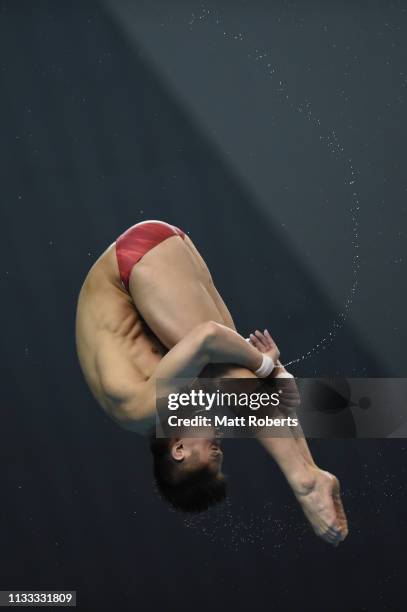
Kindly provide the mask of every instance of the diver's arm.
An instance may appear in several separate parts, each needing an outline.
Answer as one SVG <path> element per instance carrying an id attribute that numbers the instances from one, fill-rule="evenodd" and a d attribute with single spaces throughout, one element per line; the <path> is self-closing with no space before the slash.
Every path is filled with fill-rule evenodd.
<path id="1" fill-rule="evenodd" d="M 157 380 L 160 380 L 161 389 L 169 393 L 177 391 L 177 379 L 192 379 L 198 376 L 208 364 L 232 363 L 245 368 L 253 372 L 259 368 L 263 360 L 262 354 L 239 334 L 223 325 L 210 321 L 199 325 L 190 332 L 162 358 L 150 379 L 144 383 L 138 385 L 134 393 L 128 397 L 122 402 L 121 407 L 124 419 L 139 419 L 141 412 L 152 414 L 155 410 Z"/>

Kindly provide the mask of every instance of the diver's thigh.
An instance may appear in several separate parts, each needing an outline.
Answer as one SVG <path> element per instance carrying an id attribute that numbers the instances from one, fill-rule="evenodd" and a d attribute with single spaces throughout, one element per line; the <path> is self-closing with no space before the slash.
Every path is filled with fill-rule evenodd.
<path id="1" fill-rule="evenodd" d="M 223 300 L 213 283 L 208 287 L 208 292 L 209 292 L 223 320 L 223 324 L 228 327 L 236 331 L 235 324 L 229 310 Z"/>
<path id="2" fill-rule="evenodd" d="M 182 238 L 177 237 L 168 239 L 147 253 L 134 267 L 131 273 L 129 287 L 135 306 L 146 323 L 163 344 L 169 349 L 178 342 L 190 331 L 199 324 L 209 320 L 223 323 L 223 318 L 196 267 L 188 248 L 183 243 Z"/>
<path id="3" fill-rule="evenodd" d="M 193 242 L 186 234 L 185 236 L 185 242 L 191 251 L 192 254 L 195 259 L 197 265 L 202 269 L 205 280 L 205 285 L 215 304 L 222 318 L 222 323 L 226 326 L 236 330 L 236 328 L 232 317 L 223 299 L 214 284 L 212 276 L 206 263 Z"/>

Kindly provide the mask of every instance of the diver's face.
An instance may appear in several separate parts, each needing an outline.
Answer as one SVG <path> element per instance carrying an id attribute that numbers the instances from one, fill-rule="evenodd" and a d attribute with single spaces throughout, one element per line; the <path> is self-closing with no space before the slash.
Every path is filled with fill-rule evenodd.
<path id="1" fill-rule="evenodd" d="M 211 437 L 213 438 L 206 437 L 204 438 L 182 438 L 174 439 L 171 449 L 172 456 L 175 460 L 183 462 L 186 468 L 193 470 L 205 467 L 209 468 L 214 474 L 220 473 L 223 459 L 223 453 L 220 447 L 220 442 L 219 438 Z"/>

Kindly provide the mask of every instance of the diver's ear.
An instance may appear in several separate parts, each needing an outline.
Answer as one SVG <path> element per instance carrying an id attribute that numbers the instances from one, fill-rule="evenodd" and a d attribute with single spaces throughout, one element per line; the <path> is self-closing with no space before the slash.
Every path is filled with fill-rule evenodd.
<path id="1" fill-rule="evenodd" d="M 176 439 L 174 443 L 171 447 L 170 453 L 174 460 L 181 461 L 185 458 L 185 448 L 182 439 Z"/>

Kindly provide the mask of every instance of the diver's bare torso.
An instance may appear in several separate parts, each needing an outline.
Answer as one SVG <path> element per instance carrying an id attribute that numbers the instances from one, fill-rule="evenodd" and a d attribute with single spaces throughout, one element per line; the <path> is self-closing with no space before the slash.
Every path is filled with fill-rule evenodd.
<path id="1" fill-rule="evenodd" d="M 131 297 L 122 287 L 117 263 L 115 243 L 112 243 L 93 265 L 86 277 L 78 298 L 76 321 L 76 343 L 79 360 L 85 378 L 94 396 L 106 412 L 115 417 L 115 388 L 124 390 L 132 384 L 142 383 L 151 376 L 160 360 L 167 350 L 150 331 L 137 311 Z M 104 372 L 110 371 L 112 384 L 106 384 L 106 376 L 102 383 L 100 372 L 103 367 Z"/>

